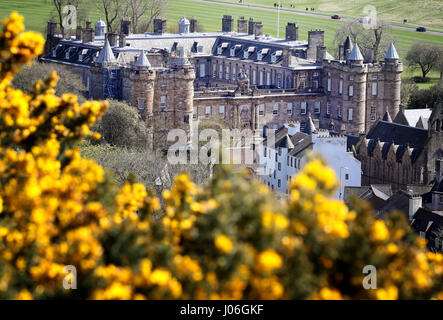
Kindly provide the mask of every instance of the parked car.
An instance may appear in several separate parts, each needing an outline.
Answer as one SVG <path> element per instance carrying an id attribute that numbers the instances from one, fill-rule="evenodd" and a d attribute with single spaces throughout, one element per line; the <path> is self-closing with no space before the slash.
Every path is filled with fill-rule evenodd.
<path id="1" fill-rule="evenodd" d="M 426 32 L 426 28 L 422 26 L 418 27 L 416 29 L 417 32 Z"/>
<path id="2" fill-rule="evenodd" d="M 331 19 L 338 19 L 338 20 L 342 18 L 340 16 L 336 14 L 336 15 L 331 16 Z"/>

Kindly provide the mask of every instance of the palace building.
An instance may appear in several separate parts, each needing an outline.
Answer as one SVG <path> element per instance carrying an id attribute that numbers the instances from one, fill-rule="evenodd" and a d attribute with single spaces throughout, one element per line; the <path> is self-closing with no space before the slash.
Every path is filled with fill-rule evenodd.
<path id="1" fill-rule="evenodd" d="M 130 34 L 130 21 L 122 20 L 120 33 L 106 33 L 106 26 L 103 21 L 98 21 L 93 29 L 89 21 L 84 28 L 78 26 L 75 37 L 64 38 L 56 33 L 56 22 L 49 22 L 45 54 L 40 60 L 67 65 L 82 76 L 89 97 L 96 99 L 116 99 L 125 101 L 139 110 L 149 127 L 150 133 L 149 145 L 154 149 L 166 149 L 171 144 L 166 138 L 170 129 L 184 129 L 190 142 L 194 126 L 208 120 L 219 122 L 225 128 L 252 129 L 259 137 L 269 129 L 279 129 L 291 120 L 300 122 L 302 132 L 311 118 L 317 128 L 355 135 L 368 133 L 373 125 L 387 112 L 393 119 L 399 111 L 402 64 L 392 43 L 383 61 L 375 62 L 370 50 L 363 56 L 357 44 L 353 44 L 349 37 L 339 48 L 339 57 L 334 57 L 328 53 L 324 44 L 324 31 L 314 30 L 308 32 L 308 41 L 300 40 L 296 23 L 287 24 L 285 39 L 278 39 L 263 33 L 263 26 L 261 22 L 239 17 L 235 31 L 233 17 L 225 15 L 222 20 L 222 30 L 218 32 L 197 32 L 197 20 L 182 18 L 179 22 L 179 33 L 166 33 L 166 19 L 155 19 L 153 33 Z"/>

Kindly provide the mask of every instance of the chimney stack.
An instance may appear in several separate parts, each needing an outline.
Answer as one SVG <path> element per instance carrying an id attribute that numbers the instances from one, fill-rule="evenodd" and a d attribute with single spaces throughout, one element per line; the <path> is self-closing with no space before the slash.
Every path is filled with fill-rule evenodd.
<path id="1" fill-rule="evenodd" d="M 374 52 L 372 48 L 366 48 L 365 51 L 364 59 L 364 63 L 373 63 L 374 61 Z"/>
<path id="2" fill-rule="evenodd" d="M 246 19 L 244 17 L 240 17 L 238 20 L 238 33 L 248 33 L 247 28 L 248 23 Z"/>
<path id="3" fill-rule="evenodd" d="M 131 21 L 129 20 L 121 20 L 121 33 L 125 34 L 126 36 L 130 34 L 131 33 L 130 28 L 131 30 Z"/>
<path id="4" fill-rule="evenodd" d="M 253 18 L 250 18 L 248 24 L 248 35 L 253 35 L 255 34 L 255 30 L 256 22 L 253 21 Z"/>
<path id="5" fill-rule="evenodd" d="M 233 31 L 233 27 L 234 23 L 232 16 L 228 15 L 224 15 L 222 21 L 222 32 L 231 32 Z"/>
<path id="6" fill-rule="evenodd" d="M 82 28 L 81 26 L 77 26 L 76 31 L 76 40 L 77 40 L 81 41 L 82 39 Z"/>
<path id="7" fill-rule="evenodd" d="M 256 22 L 255 25 L 255 37 L 257 38 L 262 36 L 263 34 L 263 26 L 262 22 Z"/>
<path id="8" fill-rule="evenodd" d="M 415 194 L 410 198 L 409 199 L 409 221 L 412 221 L 413 217 L 418 210 L 419 209 L 422 207 L 422 198 L 420 195 L 416 194 Z"/>
<path id="9" fill-rule="evenodd" d="M 344 45 L 340 44 L 339 47 L 339 60 L 345 60 L 344 51 Z"/>
<path id="10" fill-rule="evenodd" d="M 323 61 L 326 57 L 326 47 L 324 46 L 317 46 L 316 62 L 319 63 L 323 62 Z"/>
<path id="11" fill-rule="evenodd" d="M 92 42 L 93 42 L 95 38 L 94 31 L 92 28 L 87 28 L 83 30 L 83 36 L 82 34 L 83 43 Z"/>
<path id="12" fill-rule="evenodd" d="M 121 33 L 119 36 L 119 47 L 122 48 L 126 47 L 126 35 Z"/>
<path id="13" fill-rule="evenodd" d="M 116 33 L 107 33 L 107 38 L 111 47 L 113 47 L 117 45 L 117 40 L 118 34 Z"/>
<path id="14" fill-rule="evenodd" d="M 296 23 L 288 23 L 286 27 L 286 40 L 289 40 L 294 41 L 298 40 L 298 27 Z"/>
<path id="15" fill-rule="evenodd" d="M 320 46 L 324 46 L 324 31 L 320 30 L 310 30 L 312 31 L 308 31 L 308 43 L 307 58 L 310 60 L 316 60 L 317 52 L 317 47 Z"/>
<path id="16" fill-rule="evenodd" d="M 190 20 L 190 33 L 194 33 L 197 32 L 197 28 L 198 22 L 196 18 L 194 17 L 193 16 Z"/>
<path id="17" fill-rule="evenodd" d="M 57 23 L 52 21 L 48 21 L 47 34 L 49 36 L 54 36 L 56 34 L 57 24 Z"/>
<path id="18" fill-rule="evenodd" d="M 167 23 L 166 19 L 162 18 L 156 18 L 154 21 L 154 33 L 157 34 L 161 34 L 166 33 L 166 27 Z"/>

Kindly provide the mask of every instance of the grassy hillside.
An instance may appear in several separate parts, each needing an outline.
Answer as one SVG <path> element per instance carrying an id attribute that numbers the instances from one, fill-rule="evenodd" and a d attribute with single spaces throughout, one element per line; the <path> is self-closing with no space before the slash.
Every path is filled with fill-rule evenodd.
<path id="1" fill-rule="evenodd" d="M 284 9 L 293 9 L 289 7 L 292 4 L 295 10 L 305 11 L 305 7 L 314 8 L 316 13 L 333 14 L 338 14 L 346 16 L 359 17 L 364 16 L 363 9 L 366 5 L 370 5 L 374 6 L 380 15 L 395 22 L 401 22 L 407 18 L 408 23 L 425 25 L 430 27 L 443 28 L 443 1 L 439 0 L 425 0 L 419 2 L 415 0 L 399 0 L 395 1 L 391 0 L 355 0 L 351 1 L 347 0 L 280 0 Z M 269 7 L 273 8 L 274 4 L 279 0 L 243 0 L 244 5 L 249 5 Z M 222 2 L 239 3 L 239 0 L 216 0 Z"/>
<path id="2" fill-rule="evenodd" d="M 221 29 L 221 19 L 224 14 L 233 15 L 235 19 L 239 16 L 252 17 L 256 20 L 264 22 L 264 33 L 277 34 L 277 17 L 275 12 L 245 8 L 235 8 L 213 3 L 204 3 L 180 0 L 169 0 L 168 10 L 164 14 L 168 21 L 168 26 L 174 27 L 182 16 L 195 16 L 206 31 L 216 31 Z M 12 10 L 16 10 L 25 16 L 26 25 L 28 29 L 44 32 L 46 26 L 46 22 L 54 12 L 50 1 L 46 0 L 1 0 L 0 5 L 0 18 L 7 16 Z M 280 37 L 284 36 L 286 22 L 297 22 L 301 39 L 307 40 L 307 31 L 313 29 L 320 29 L 325 30 L 325 40 L 327 48 L 331 48 L 336 29 L 344 22 L 333 20 L 286 13 L 282 13 L 280 21 Z M 391 30 L 396 40 L 396 46 L 402 58 L 413 43 L 420 42 L 428 42 L 443 45 L 443 37 L 435 35 L 399 30 Z M 85 1 L 88 14 L 93 22 L 100 17 L 100 13 L 96 6 L 94 1 Z M 356 8 L 349 5 L 350 1 L 323 1 L 309 1 L 313 7 L 322 7 L 323 3 L 332 2 L 347 8 Z M 247 0 L 251 2 L 272 6 L 275 0 Z M 399 3 L 399 1 L 378 0 L 380 1 L 370 1 L 370 3 L 394 2 Z M 305 7 L 304 1 L 294 1 L 296 6 Z M 437 8 L 441 7 L 442 1 L 424 1 L 423 3 L 438 2 Z M 354 0 L 355 6 L 362 5 L 364 1 Z M 288 8 L 289 1 L 284 0 L 283 4 Z M 401 0 L 402 4 L 410 0 Z M 231 0 L 237 4 L 238 0 Z"/>

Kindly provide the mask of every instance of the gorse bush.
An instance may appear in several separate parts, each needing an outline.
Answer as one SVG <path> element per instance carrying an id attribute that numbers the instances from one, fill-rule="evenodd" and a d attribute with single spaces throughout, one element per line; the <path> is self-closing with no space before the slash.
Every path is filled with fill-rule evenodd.
<path id="1" fill-rule="evenodd" d="M 218 167 L 208 185 L 198 186 L 185 174 L 177 176 L 171 189 L 163 192 L 164 208 L 160 208 L 159 199 L 148 193 L 143 185 L 127 181 L 118 191 L 99 165 L 81 157 L 76 142 L 93 135 L 88 128 L 106 112 L 107 103 L 89 101 L 80 106 L 73 95 L 55 96 L 56 74 L 36 84 L 33 93 L 26 94 L 11 87 L 11 80 L 20 67 L 42 52 L 43 40 L 40 35 L 23 32 L 23 18 L 15 13 L 3 21 L 4 30 L 0 35 L 0 204 L 0 299 L 82 298 L 87 299 L 223 299 L 227 298 L 246 299 L 377 299 L 443 298 L 443 255 L 427 252 L 424 243 L 415 236 L 401 217 L 396 216 L 385 222 L 374 219 L 371 210 L 362 203 L 356 203 L 351 210 L 342 202 L 328 198 L 337 186 L 334 172 L 318 160 L 311 161 L 291 182 L 288 200 L 280 200 L 265 186 L 243 174 L 236 174 L 225 167 Z M 364 265 L 374 265 L 377 269 L 377 290 L 365 290 L 362 285 Z M 65 265 L 75 266 L 77 271 L 77 290 L 63 290 L 64 270 Z"/>

